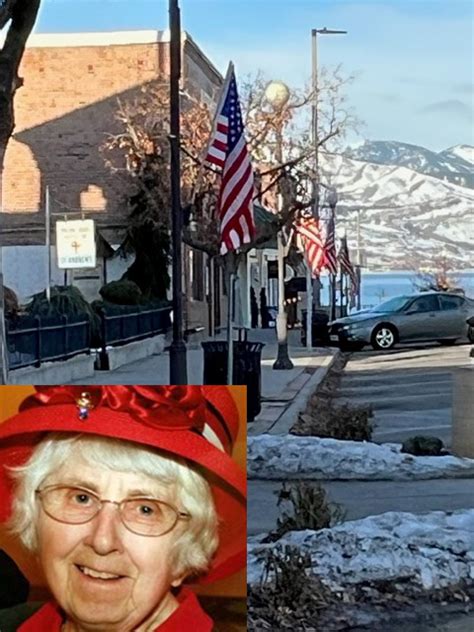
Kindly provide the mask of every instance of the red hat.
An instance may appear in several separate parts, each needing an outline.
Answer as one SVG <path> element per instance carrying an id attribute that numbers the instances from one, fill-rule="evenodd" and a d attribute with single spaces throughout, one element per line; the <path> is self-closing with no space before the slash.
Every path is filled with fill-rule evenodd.
<path id="1" fill-rule="evenodd" d="M 49 432 L 59 432 L 89 434 L 125 440 L 164 451 L 197 464 L 210 484 L 219 518 L 219 546 L 208 573 L 200 580 L 207 583 L 227 576 L 245 566 L 246 554 L 246 476 L 230 456 L 238 432 L 239 414 L 227 386 L 131 386 L 119 385 L 89 386 L 35 386 L 37 392 L 20 404 L 20 412 L 0 425 L 0 522 L 6 521 L 11 514 L 12 482 L 7 467 L 22 465 L 28 460 L 39 441 Z"/>

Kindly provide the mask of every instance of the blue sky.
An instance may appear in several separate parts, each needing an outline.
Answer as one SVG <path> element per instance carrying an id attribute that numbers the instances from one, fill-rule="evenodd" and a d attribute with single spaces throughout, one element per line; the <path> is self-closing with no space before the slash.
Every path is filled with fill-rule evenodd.
<path id="1" fill-rule="evenodd" d="M 262 70 L 269 79 L 282 79 L 291 86 L 302 87 L 311 77 L 311 29 L 324 27 L 347 30 L 346 36 L 322 36 L 318 38 L 319 65 L 334 66 L 341 63 L 346 74 L 354 74 L 356 78 L 347 94 L 349 104 L 365 124 L 361 136 L 373 139 L 396 140 L 422 145 L 436 151 L 458 144 L 474 144 L 474 24 L 474 8 L 470 0 L 180 0 L 183 26 L 224 74 L 229 58 L 235 62 L 238 76 Z M 148 29 L 164 29 L 168 22 L 168 0 L 44 0 L 36 28 L 37 32 L 61 32 Z"/>

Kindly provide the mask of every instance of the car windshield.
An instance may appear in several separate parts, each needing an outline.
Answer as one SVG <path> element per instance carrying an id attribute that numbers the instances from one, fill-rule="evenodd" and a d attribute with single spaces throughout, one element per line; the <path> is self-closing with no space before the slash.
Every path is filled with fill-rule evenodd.
<path id="1" fill-rule="evenodd" d="M 369 311 L 378 313 L 385 312 L 396 312 L 401 310 L 409 302 L 410 298 L 406 296 L 398 296 L 400 297 L 395 297 L 376 306 Z"/>

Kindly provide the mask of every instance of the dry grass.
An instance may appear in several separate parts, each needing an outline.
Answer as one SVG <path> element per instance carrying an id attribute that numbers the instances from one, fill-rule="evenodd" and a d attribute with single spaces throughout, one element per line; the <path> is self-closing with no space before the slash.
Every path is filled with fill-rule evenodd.
<path id="1" fill-rule="evenodd" d="M 284 504 L 289 507 L 288 511 L 283 511 L 277 522 L 277 528 L 268 534 L 264 542 L 274 542 L 290 531 L 310 529 L 317 530 L 330 527 L 343 521 L 346 511 L 338 504 L 329 502 L 324 487 L 317 481 L 299 481 L 289 483 L 284 483 L 278 493 L 278 501 L 277 506 Z"/>
<path id="2" fill-rule="evenodd" d="M 327 608 L 334 599 L 329 589 L 316 577 L 307 572 L 311 567 L 311 561 L 310 556 L 295 547 L 285 546 L 284 548 L 278 547 L 267 552 L 265 563 L 265 574 L 260 585 L 248 587 L 248 631 L 253 632 L 302 629 L 302 623 L 311 621 L 311 627 L 304 627 L 305 630 L 318 629 L 316 626 L 320 612 Z"/>
<path id="3" fill-rule="evenodd" d="M 323 438 L 332 438 L 341 440 L 370 441 L 372 436 L 373 427 L 371 420 L 373 415 L 371 407 L 365 406 L 337 405 L 334 401 L 348 357 L 348 354 L 341 354 L 336 360 L 312 396 L 304 413 L 300 414 L 296 422 L 290 431 L 292 434 L 304 436 L 317 436 Z"/>
<path id="4" fill-rule="evenodd" d="M 290 431 L 293 435 L 314 436 L 344 440 L 363 441 L 371 441 L 373 426 L 371 422 L 372 412 L 371 407 L 354 407 L 347 405 L 336 406 L 331 401 L 326 402 L 318 401 L 309 405 L 305 413 L 299 415 L 298 419 Z"/>

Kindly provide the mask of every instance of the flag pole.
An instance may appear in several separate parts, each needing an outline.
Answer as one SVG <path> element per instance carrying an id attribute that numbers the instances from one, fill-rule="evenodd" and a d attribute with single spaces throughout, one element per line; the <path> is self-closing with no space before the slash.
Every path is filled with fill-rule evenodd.
<path id="1" fill-rule="evenodd" d="M 227 362 L 227 384 L 232 386 L 233 380 L 233 319 L 234 297 L 234 280 L 235 276 L 233 272 L 229 272 L 228 301 L 227 328 L 228 351 Z"/>
<path id="2" fill-rule="evenodd" d="M 51 233 L 51 220 L 49 187 L 46 185 L 45 194 L 45 234 L 46 256 L 46 298 L 49 303 L 51 300 Z"/>
<path id="3" fill-rule="evenodd" d="M 344 292 L 343 286 L 344 280 L 344 274 L 342 266 L 340 264 L 340 289 L 339 287 L 340 293 L 339 291 L 340 297 L 340 312 L 339 317 L 341 318 L 345 315 L 343 314 Z"/>
<path id="4" fill-rule="evenodd" d="M 312 276 L 312 271 L 309 262 L 306 257 L 306 279 L 307 307 L 306 322 L 305 324 L 307 329 L 306 334 L 306 345 L 308 349 L 311 349 L 313 345 L 312 334 L 312 326 L 313 320 L 312 316 L 313 308 L 313 289 L 312 285 L 313 281 Z"/>
<path id="5" fill-rule="evenodd" d="M 225 94 L 227 93 L 227 89 L 234 69 L 234 64 L 230 60 L 227 70 L 224 81 L 221 87 L 218 102 L 215 111 L 211 133 L 205 148 L 201 155 L 199 162 L 199 169 L 193 188 L 191 199 L 191 205 L 193 205 L 203 177 L 204 169 L 204 162 L 208 152 L 212 140 L 215 136 L 217 125 L 217 120 L 218 114 L 221 110 Z"/>

